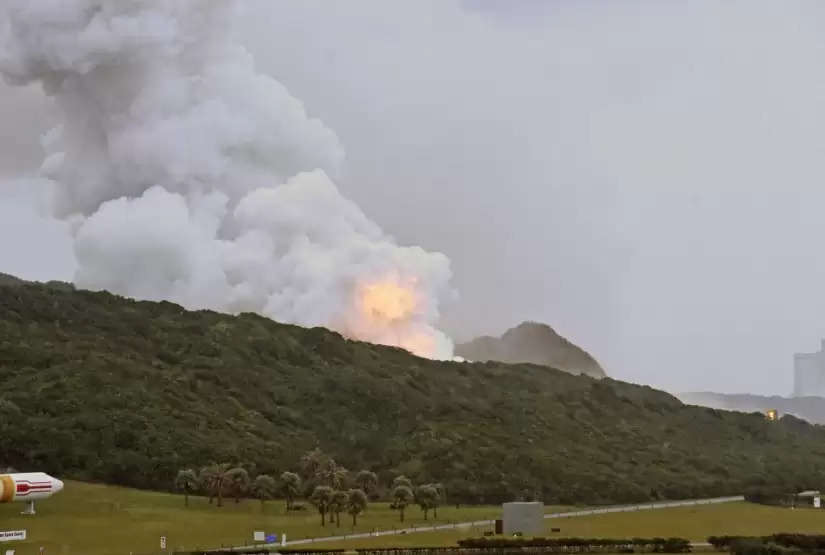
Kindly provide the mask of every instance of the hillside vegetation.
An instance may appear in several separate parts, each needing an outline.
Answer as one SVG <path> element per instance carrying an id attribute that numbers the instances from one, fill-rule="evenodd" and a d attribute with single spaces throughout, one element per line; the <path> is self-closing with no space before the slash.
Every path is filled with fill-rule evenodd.
<path id="1" fill-rule="evenodd" d="M 596 360 L 587 352 L 560 335 L 548 325 L 534 322 L 524 322 L 519 325 L 506 331 L 501 337 L 482 336 L 466 343 L 456 345 L 456 354 L 473 361 L 496 361 L 508 363 L 530 363 L 548 366 L 574 374 L 583 374 L 602 379 L 606 374 Z"/>
<path id="2" fill-rule="evenodd" d="M 385 483 L 402 472 L 418 483 L 442 481 L 451 500 L 492 503 L 516 497 L 540 496 L 547 503 L 597 503 L 737 494 L 752 485 L 768 484 L 793 489 L 822 488 L 825 483 L 825 430 L 788 416 L 771 424 L 761 416 L 686 406 L 666 393 L 605 378 L 597 380 L 535 365 L 440 362 L 416 358 L 403 350 L 350 341 L 326 329 L 293 327 L 250 314 L 234 316 L 205 311 L 189 312 L 171 303 L 137 302 L 112 295 L 34 284 L 0 286 L 0 464 L 47 471 L 60 476 L 148 488 L 169 488 L 178 469 L 218 461 L 237 461 L 271 475 L 296 467 L 300 454 L 318 445 L 350 469 L 372 468 Z"/>
<path id="3" fill-rule="evenodd" d="M 732 410 L 746 412 L 764 412 L 771 409 L 776 410 L 781 414 L 790 414 L 816 424 L 825 424 L 825 398 L 813 396 L 798 397 L 765 396 L 749 394 L 724 394 L 708 392 L 679 393 L 678 397 L 685 403 L 726 410 Z"/>

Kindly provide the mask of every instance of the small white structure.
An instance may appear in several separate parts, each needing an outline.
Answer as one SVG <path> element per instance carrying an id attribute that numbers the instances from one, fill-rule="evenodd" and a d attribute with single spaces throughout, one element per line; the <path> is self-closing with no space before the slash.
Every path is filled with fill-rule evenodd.
<path id="1" fill-rule="evenodd" d="M 811 505 L 815 508 L 821 508 L 821 492 L 814 490 L 807 490 L 796 494 L 796 497 L 802 499 L 806 500 L 810 500 Z"/>
<path id="2" fill-rule="evenodd" d="M 540 536 L 543 532 L 544 505 L 540 502 L 510 502 L 503 504 L 503 534 L 509 534 L 520 533 L 526 536 Z"/>

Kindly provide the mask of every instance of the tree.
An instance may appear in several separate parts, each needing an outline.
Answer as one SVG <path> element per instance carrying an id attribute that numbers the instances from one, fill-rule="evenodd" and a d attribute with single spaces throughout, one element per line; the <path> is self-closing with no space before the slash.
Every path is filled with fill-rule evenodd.
<path id="1" fill-rule="evenodd" d="M 359 489 L 352 489 L 348 491 L 347 511 L 352 517 L 352 524 L 355 528 L 357 521 L 357 516 L 366 510 L 367 506 L 367 496 L 363 490 Z"/>
<path id="2" fill-rule="evenodd" d="M 185 506 L 189 507 L 189 503 L 188 499 L 189 495 L 197 490 L 199 483 L 198 477 L 194 470 L 190 469 L 185 469 L 178 472 L 175 482 L 176 489 L 183 492 L 185 497 Z"/>
<path id="3" fill-rule="evenodd" d="M 430 484 L 436 491 L 437 495 L 434 503 L 432 506 L 434 513 L 434 518 L 438 520 L 437 511 L 438 507 L 443 503 L 446 502 L 446 491 L 444 485 L 441 483 L 434 483 Z"/>
<path id="4" fill-rule="evenodd" d="M 377 486 L 378 480 L 376 473 L 368 470 L 360 470 L 355 477 L 355 482 L 360 489 L 366 494 L 368 495 L 374 492 Z"/>
<path id="5" fill-rule="evenodd" d="M 213 504 L 214 494 L 212 487 L 212 485 L 215 479 L 215 465 L 209 465 L 201 468 L 199 475 L 201 488 L 208 497 L 209 504 Z"/>
<path id="6" fill-rule="evenodd" d="M 316 486 L 311 495 L 309 500 L 317 509 L 321 517 L 321 525 L 325 527 L 325 518 L 331 503 L 333 492 L 332 488 L 325 486 Z"/>
<path id="7" fill-rule="evenodd" d="M 325 463 L 330 458 L 318 447 L 304 454 L 300 460 L 300 467 L 304 480 L 309 480 L 316 477 L 321 470 Z"/>
<path id="8" fill-rule="evenodd" d="M 428 521 L 428 514 L 429 510 L 435 508 L 438 503 L 438 499 L 439 495 L 437 490 L 432 484 L 427 484 L 416 489 L 415 496 L 416 501 L 424 513 L 424 519 Z"/>
<path id="9" fill-rule="evenodd" d="M 261 501 L 262 511 L 265 501 L 268 500 L 273 499 L 277 492 L 277 485 L 275 480 L 270 476 L 263 474 L 257 476 L 254 481 L 251 488 L 253 495 Z"/>
<path id="10" fill-rule="evenodd" d="M 328 457 L 323 463 L 316 474 L 316 477 L 324 484 L 335 489 L 341 489 L 347 480 L 348 475 L 348 471 L 345 467 L 338 465 L 334 459 Z"/>
<path id="11" fill-rule="evenodd" d="M 404 486 L 412 490 L 413 488 L 412 482 L 404 475 L 400 475 L 393 480 L 392 484 L 392 488 L 394 489 L 399 486 Z"/>
<path id="12" fill-rule="evenodd" d="M 330 500 L 329 509 L 330 513 L 335 515 L 336 526 L 340 528 L 340 512 L 347 510 L 348 500 L 348 495 L 345 491 L 337 490 L 333 492 Z"/>
<path id="13" fill-rule="evenodd" d="M 227 480 L 229 487 L 229 489 L 235 498 L 235 502 L 239 503 L 240 499 L 249 492 L 250 478 L 248 472 L 243 468 L 237 467 L 230 469 L 227 473 Z"/>
<path id="14" fill-rule="evenodd" d="M 299 494 L 301 489 L 301 478 L 295 473 L 287 471 L 281 474 L 280 478 L 281 484 L 281 492 L 286 500 L 286 510 L 291 511 L 296 498 Z"/>
<path id="15" fill-rule="evenodd" d="M 201 472 L 201 484 L 207 492 L 211 503 L 213 498 L 217 497 L 217 506 L 221 507 L 224 490 L 228 481 L 229 473 L 233 470 L 231 464 L 227 463 L 213 464 L 203 468 Z"/>
<path id="16" fill-rule="evenodd" d="M 410 487 L 403 485 L 398 485 L 393 489 L 392 494 L 393 501 L 392 508 L 398 510 L 400 515 L 400 521 L 404 522 L 404 513 L 407 506 L 413 499 L 413 493 Z"/>

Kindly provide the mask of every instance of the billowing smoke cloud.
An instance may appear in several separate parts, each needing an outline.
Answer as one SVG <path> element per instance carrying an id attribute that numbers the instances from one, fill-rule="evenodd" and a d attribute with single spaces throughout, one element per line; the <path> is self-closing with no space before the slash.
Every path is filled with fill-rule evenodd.
<path id="1" fill-rule="evenodd" d="M 343 150 L 334 133 L 308 114 L 278 81 L 257 72 L 249 53 L 233 41 L 230 24 L 235 6 L 226 0 L 5 0 L 0 8 L 0 69 L 7 81 L 20 85 L 39 81 L 58 106 L 64 120 L 44 140 L 46 156 L 40 173 L 52 183 L 51 203 L 55 215 L 74 222 L 77 285 L 147 299 L 170 299 L 192 308 L 204 307 L 233 312 L 255 311 L 278 320 L 306 325 L 325 325 L 360 339 L 402 346 L 424 356 L 450 357 L 452 342 L 434 327 L 440 302 L 449 294 L 450 267 L 446 256 L 416 247 L 400 247 L 338 190 L 332 180 L 343 161 Z"/>

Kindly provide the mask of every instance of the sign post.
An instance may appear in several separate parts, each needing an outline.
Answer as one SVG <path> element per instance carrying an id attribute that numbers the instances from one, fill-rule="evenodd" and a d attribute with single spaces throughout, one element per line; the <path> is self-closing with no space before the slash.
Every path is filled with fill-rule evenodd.
<path id="1" fill-rule="evenodd" d="M 160 539 L 160 549 L 165 551 L 166 549 L 167 543 L 167 539 L 165 536 L 161 536 Z"/>
<path id="2" fill-rule="evenodd" d="M 13 541 L 19 541 L 26 540 L 27 536 L 27 530 L 17 530 L 13 531 L 0 531 L 0 542 Z"/>

